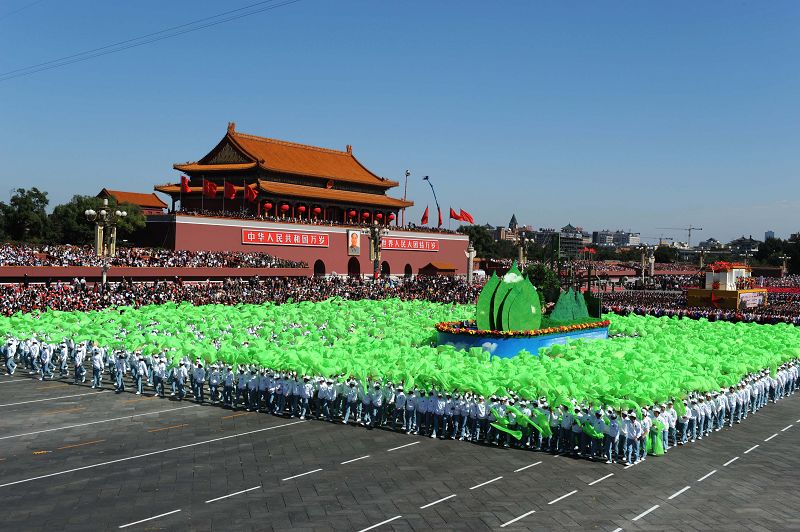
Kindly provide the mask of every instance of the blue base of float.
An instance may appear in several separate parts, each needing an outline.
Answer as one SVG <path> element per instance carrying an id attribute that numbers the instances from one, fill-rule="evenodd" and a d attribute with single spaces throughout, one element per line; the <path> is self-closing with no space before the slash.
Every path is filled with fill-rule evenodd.
<path id="1" fill-rule="evenodd" d="M 524 350 L 538 357 L 539 348 L 544 348 L 559 344 L 565 344 L 569 341 L 580 340 L 599 340 L 608 338 L 608 327 L 590 329 L 545 335 L 522 337 L 500 337 L 438 332 L 438 345 L 451 345 L 460 350 L 468 350 L 475 347 L 480 348 L 494 356 L 505 358 L 513 358 Z"/>

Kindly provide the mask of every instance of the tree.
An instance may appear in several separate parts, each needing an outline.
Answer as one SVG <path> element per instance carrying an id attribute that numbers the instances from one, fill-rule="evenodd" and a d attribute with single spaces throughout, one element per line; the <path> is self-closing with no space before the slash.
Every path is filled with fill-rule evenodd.
<path id="1" fill-rule="evenodd" d="M 52 240 L 57 243 L 82 245 L 91 244 L 94 240 L 94 224 L 88 221 L 85 216 L 85 211 L 89 209 L 99 212 L 103 207 L 103 199 L 92 196 L 75 195 L 69 202 L 56 206 L 49 218 L 52 232 Z M 118 239 L 130 238 L 137 231 L 145 227 L 145 219 L 138 206 L 130 204 L 122 204 L 118 205 L 110 199 L 108 209 L 115 210 L 119 209 L 124 210 L 128 213 L 126 217 L 117 219 Z"/>
<path id="2" fill-rule="evenodd" d="M 6 224 L 7 212 L 8 206 L 4 202 L 0 202 L 0 242 L 7 240 L 7 222 Z"/>
<path id="3" fill-rule="evenodd" d="M 560 283 L 557 275 L 552 269 L 541 263 L 532 263 L 527 266 L 524 273 L 533 285 L 541 292 L 540 296 L 544 301 L 553 302 L 558 299 L 560 292 Z"/>
<path id="4" fill-rule="evenodd" d="M 660 263 L 672 263 L 677 262 L 678 256 L 678 252 L 676 248 L 669 246 L 658 246 L 654 252 L 654 256 L 655 262 Z"/>
<path id="5" fill-rule="evenodd" d="M 782 260 L 777 258 L 789 252 L 789 242 L 776 238 L 767 238 L 764 243 L 760 244 L 754 258 L 758 262 L 762 264 L 768 264 L 774 266 L 782 265 Z"/>
<path id="6" fill-rule="evenodd" d="M 515 242 L 507 240 L 499 240 L 493 243 L 492 258 L 517 258 L 519 253 L 518 246 Z"/>
<path id="7" fill-rule="evenodd" d="M 485 226 L 471 225 L 469 226 L 460 226 L 457 231 L 468 236 L 476 252 L 476 256 L 480 258 L 490 258 L 494 257 L 494 243 L 492 235 Z"/>
<path id="8" fill-rule="evenodd" d="M 32 242 L 39 241 L 46 237 L 48 232 L 47 215 L 45 210 L 49 202 L 46 192 L 40 191 L 37 187 L 29 189 L 18 188 L 12 196 L 8 205 L 3 208 L 5 230 L 9 239 L 25 242 Z"/>

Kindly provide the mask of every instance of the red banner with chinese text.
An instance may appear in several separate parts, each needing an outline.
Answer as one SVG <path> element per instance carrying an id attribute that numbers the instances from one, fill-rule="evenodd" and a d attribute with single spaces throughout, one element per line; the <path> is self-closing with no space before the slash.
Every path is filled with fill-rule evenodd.
<path id="1" fill-rule="evenodd" d="M 439 241 L 437 240 L 418 239 L 393 237 L 383 237 L 382 240 L 381 246 L 383 250 L 407 250 L 414 251 L 437 252 L 440 250 Z"/>
<path id="2" fill-rule="evenodd" d="M 330 238 L 328 234 L 324 233 L 308 233 L 292 231 L 259 230 L 257 229 L 242 229 L 242 244 L 253 244 L 287 246 L 318 247 L 329 247 L 330 243 Z"/>

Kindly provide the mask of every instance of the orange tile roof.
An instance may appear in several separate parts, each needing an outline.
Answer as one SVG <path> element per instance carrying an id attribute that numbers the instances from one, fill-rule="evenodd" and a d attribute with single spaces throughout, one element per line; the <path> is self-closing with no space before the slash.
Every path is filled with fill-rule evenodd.
<path id="1" fill-rule="evenodd" d="M 154 190 L 170 195 L 176 195 L 181 193 L 181 188 L 180 184 L 166 184 L 164 185 L 158 185 L 154 186 Z M 191 193 L 203 193 L 203 187 L 190 187 Z"/>
<path id="2" fill-rule="evenodd" d="M 235 171 L 252 169 L 256 167 L 258 163 L 252 162 L 254 163 L 210 165 L 195 163 L 179 164 L 172 165 L 175 169 L 186 172 L 201 171 Z"/>
<path id="3" fill-rule="evenodd" d="M 118 204 L 127 203 L 139 206 L 145 208 L 167 208 L 167 204 L 163 202 L 160 198 L 153 193 L 141 193 L 118 191 L 103 188 L 97 197 L 102 197 L 105 195 L 112 197 Z"/>
<path id="4" fill-rule="evenodd" d="M 455 270 L 457 268 L 453 264 L 446 262 L 430 262 L 429 264 L 423 267 L 423 269 L 430 267 L 434 268 L 438 270 L 443 271 Z"/>
<path id="5" fill-rule="evenodd" d="M 377 205 L 392 208 L 400 208 L 413 206 L 413 202 L 401 200 L 380 194 L 373 194 L 299 185 L 272 182 L 259 179 L 259 187 L 263 192 L 280 196 L 287 196 L 324 201 L 331 201 L 364 205 Z"/>
<path id="6" fill-rule="evenodd" d="M 348 146 L 346 152 L 241 133 L 235 131 L 235 124 L 230 123 L 226 135 L 219 144 L 228 141 L 240 151 L 251 163 L 216 165 L 210 165 L 197 162 L 173 165 L 176 170 L 188 171 L 243 170 L 253 168 L 256 164 L 263 169 L 278 172 L 371 185 L 386 188 L 398 186 L 398 182 L 383 178 L 371 172 L 358 161 L 352 153 L 352 148 Z"/>

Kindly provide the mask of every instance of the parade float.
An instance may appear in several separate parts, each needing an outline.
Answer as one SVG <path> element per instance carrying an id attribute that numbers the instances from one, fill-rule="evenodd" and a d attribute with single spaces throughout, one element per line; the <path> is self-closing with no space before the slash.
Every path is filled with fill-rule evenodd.
<path id="1" fill-rule="evenodd" d="M 513 357 L 524 351 L 535 354 L 541 349 L 575 340 L 590 340 L 607 339 L 609 321 L 590 316 L 583 293 L 572 289 L 562 292 L 552 312 L 548 315 L 544 315 L 538 292 L 529 280 L 525 278 L 514 263 L 511 269 L 501 278 L 494 274 L 483 288 L 476 305 L 476 319 L 458 322 L 443 322 L 436 325 L 439 345 L 450 345 L 461 351 L 479 347 L 493 356 L 505 358 Z"/>
<path id="2" fill-rule="evenodd" d="M 687 290 L 687 302 L 689 307 L 709 307 L 732 310 L 744 310 L 767 306 L 767 290 L 756 286 L 755 280 L 751 275 L 751 268 L 745 264 L 725 262 L 716 262 L 706 266 L 704 280 L 702 288 L 692 288 Z"/>

